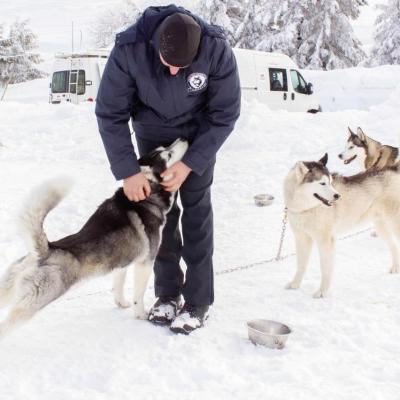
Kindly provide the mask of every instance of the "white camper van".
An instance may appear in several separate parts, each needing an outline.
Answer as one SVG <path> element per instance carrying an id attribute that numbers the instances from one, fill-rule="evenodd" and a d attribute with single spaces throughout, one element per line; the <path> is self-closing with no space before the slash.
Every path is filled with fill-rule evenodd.
<path id="1" fill-rule="evenodd" d="M 242 90 L 242 95 L 246 98 L 256 98 L 267 105 L 270 109 L 275 110 L 282 109 L 290 111 L 309 112 L 315 113 L 321 110 L 318 100 L 313 92 L 311 83 L 307 83 L 300 73 L 295 63 L 287 55 L 276 53 L 270 53 L 258 51 L 234 48 L 234 51 L 238 66 Z"/>
<path id="2" fill-rule="evenodd" d="M 317 97 L 313 93 L 311 83 L 307 83 L 299 72 L 295 63 L 287 55 L 234 48 L 234 52 L 237 60 L 243 96 L 247 98 L 256 98 L 273 110 L 284 109 L 290 111 L 315 112 L 321 111 Z M 57 54 L 54 65 L 51 84 L 50 103 L 57 103 L 65 101 L 76 103 L 84 101 L 95 101 L 101 78 L 110 50 L 105 48 L 91 52 L 76 54 Z"/>
<path id="3" fill-rule="evenodd" d="M 56 54 L 53 69 L 52 80 L 50 84 L 50 97 L 49 102 L 56 104 L 65 101 L 77 104 L 83 101 L 94 101 L 96 98 L 102 74 L 109 55 L 109 49 L 100 49 L 92 52 L 68 54 L 64 53 Z"/>

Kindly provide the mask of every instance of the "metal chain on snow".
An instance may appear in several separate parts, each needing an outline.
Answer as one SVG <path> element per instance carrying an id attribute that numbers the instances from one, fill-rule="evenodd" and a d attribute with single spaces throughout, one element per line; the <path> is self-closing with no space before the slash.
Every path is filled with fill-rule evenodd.
<path id="1" fill-rule="evenodd" d="M 287 227 L 287 223 L 288 211 L 287 207 L 285 207 L 282 222 L 282 227 L 279 245 L 278 250 L 276 256 L 269 259 L 265 260 L 242 266 L 234 267 L 218 271 L 214 274 L 217 276 L 227 274 L 234 272 L 246 270 L 254 267 L 270 263 L 282 261 L 288 258 L 295 256 L 297 254 L 294 252 L 282 256 L 282 252 L 285 235 Z M 340 241 L 348 239 L 354 237 L 358 236 L 371 230 L 371 227 L 366 229 L 350 234 L 343 237 L 339 238 Z"/>
<path id="2" fill-rule="evenodd" d="M 282 256 L 282 251 L 287 227 L 288 211 L 287 207 L 285 207 L 282 220 L 282 227 L 278 249 L 276 256 L 268 259 L 241 266 L 233 267 L 227 269 L 221 270 L 215 272 L 215 276 L 226 275 L 234 272 L 243 271 L 259 266 L 275 262 L 279 262 L 294 256 L 297 254 L 294 252 Z M 338 240 L 342 241 L 350 238 L 358 236 L 371 230 L 371 227 L 366 229 L 350 234 L 340 238 Z M 104 293 L 112 291 L 110 289 L 105 291 L 99 291 L 91 293 L 81 296 L 77 296 L 65 299 L 68 301 L 73 300 L 77 298 L 95 295 Z"/>
<path id="3" fill-rule="evenodd" d="M 276 256 L 269 259 L 242 266 L 234 267 L 222 270 L 215 272 L 215 276 L 231 273 L 236 271 L 240 271 L 245 270 L 264 264 L 270 263 L 276 261 L 280 261 L 292 256 L 296 253 L 291 253 L 283 257 L 282 256 L 282 250 L 286 231 L 287 225 L 287 218 L 288 212 L 287 207 L 285 207 L 283 215 L 282 223 L 282 227 L 279 245 L 278 250 Z"/>
<path id="4" fill-rule="evenodd" d="M 286 230 L 287 225 L 288 211 L 287 207 L 284 208 L 284 213 L 282 221 L 282 228 L 279 246 L 277 254 L 275 258 L 276 261 L 280 261 L 282 258 L 281 254 L 282 254 L 283 243 L 284 241 Z"/>

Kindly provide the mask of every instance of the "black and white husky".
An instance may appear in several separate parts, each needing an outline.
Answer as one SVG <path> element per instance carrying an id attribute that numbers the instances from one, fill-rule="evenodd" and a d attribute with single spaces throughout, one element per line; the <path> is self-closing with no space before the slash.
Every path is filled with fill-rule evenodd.
<path id="1" fill-rule="evenodd" d="M 82 279 L 115 271 L 114 290 L 116 303 L 122 306 L 127 306 L 123 293 L 123 286 L 127 267 L 134 261 L 135 267 L 134 300 L 133 298 L 134 315 L 138 318 L 145 318 L 143 297 L 160 242 L 162 229 L 166 221 L 166 215 L 174 202 L 174 193 L 166 192 L 160 184 L 162 179 L 160 175 L 164 170 L 182 158 L 188 147 L 187 141 L 179 139 L 168 148 L 160 147 L 138 160 L 142 171 L 150 182 L 151 194 L 146 200 L 137 203 L 129 201 L 120 187 L 111 198 L 103 202 L 79 232 L 50 243 L 43 229 L 43 223 L 46 216 L 60 202 L 67 192 L 67 185 L 63 182 L 54 182 L 45 184 L 37 189 L 31 196 L 21 215 L 22 224 L 30 243 L 30 253 L 12 264 L 6 271 L 0 282 L 0 307 L 11 306 L 10 312 L 4 321 L 0 323 L 0 338 L 20 324 L 28 320 L 38 311 L 62 295 L 73 285 Z"/>

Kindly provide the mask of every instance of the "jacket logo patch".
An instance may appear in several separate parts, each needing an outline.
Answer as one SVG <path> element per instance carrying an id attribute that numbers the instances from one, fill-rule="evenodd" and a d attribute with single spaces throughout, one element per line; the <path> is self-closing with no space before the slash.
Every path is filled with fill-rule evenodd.
<path id="1" fill-rule="evenodd" d="M 207 76 L 203 73 L 196 72 L 189 75 L 187 79 L 188 87 L 188 92 L 194 92 L 199 91 L 206 87 L 207 85 Z"/>

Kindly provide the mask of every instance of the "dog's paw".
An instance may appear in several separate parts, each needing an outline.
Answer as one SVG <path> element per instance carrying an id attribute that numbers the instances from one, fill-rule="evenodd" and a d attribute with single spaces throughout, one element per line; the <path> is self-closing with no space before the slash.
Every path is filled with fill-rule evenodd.
<path id="1" fill-rule="evenodd" d="M 327 293 L 323 291 L 320 289 L 318 290 L 313 294 L 313 298 L 318 299 L 327 297 Z"/>
<path id="2" fill-rule="evenodd" d="M 139 306 L 135 304 L 134 307 L 134 317 L 137 319 L 143 320 L 147 320 L 148 319 L 148 315 L 145 311 L 143 306 Z"/>
<path id="3" fill-rule="evenodd" d="M 293 281 L 293 282 L 288 283 L 285 287 L 285 289 L 292 290 L 298 289 L 300 286 L 300 284 L 298 283 Z"/>
<path id="4" fill-rule="evenodd" d="M 399 272 L 399 266 L 397 265 L 393 265 L 389 272 L 389 273 L 394 274 L 398 274 Z"/>
<path id="5" fill-rule="evenodd" d="M 148 319 L 148 315 L 147 313 L 143 311 L 144 312 L 135 312 L 134 315 L 135 318 L 141 320 L 146 320 Z"/>
<path id="6" fill-rule="evenodd" d="M 120 308 L 129 308 L 131 307 L 131 303 L 128 301 L 124 299 L 115 299 L 115 301 L 116 305 Z"/>

